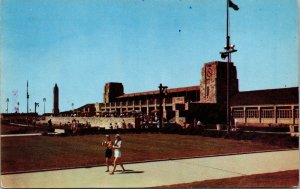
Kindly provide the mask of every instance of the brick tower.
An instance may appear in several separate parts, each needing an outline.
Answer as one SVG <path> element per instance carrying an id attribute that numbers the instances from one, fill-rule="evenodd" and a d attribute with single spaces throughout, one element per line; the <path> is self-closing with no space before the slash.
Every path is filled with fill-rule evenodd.
<path id="1" fill-rule="evenodd" d="M 103 102 L 106 103 L 112 102 L 116 99 L 115 98 L 124 94 L 124 91 L 123 84 L 121 83 L 114 82 L 110 82 L 105 84 L 104 89 Z"/>
<path id="2" fill-rule="evenodd" d="M 226 62 L 214 61 L 216 62 L 212 62 L 206 63 L 202 69 L 202 78 L 200 84 L 200 103 L 210 103 L 222 105 L 226 104 L 227 84 L 227 67 Z M 229 98 L 235 94 L 239 92 L 239 88 L 236 68 L 233 63 L 229 63 Z"/>

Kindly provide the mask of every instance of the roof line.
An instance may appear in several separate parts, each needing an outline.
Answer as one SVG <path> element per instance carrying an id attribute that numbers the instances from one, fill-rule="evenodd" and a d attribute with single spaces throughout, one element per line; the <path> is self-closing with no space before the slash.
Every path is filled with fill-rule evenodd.
<path id="1" fill-rule="evenodd" d="M 239 93 L 254 92 L 263 91 L 278 90 L 290 89 L 299 88 L 298 86 L 296 87 L 292 87 L 282 88 L 278 88 L 264 89 L 251 90 L 245 91 L 239 91 Z"/>

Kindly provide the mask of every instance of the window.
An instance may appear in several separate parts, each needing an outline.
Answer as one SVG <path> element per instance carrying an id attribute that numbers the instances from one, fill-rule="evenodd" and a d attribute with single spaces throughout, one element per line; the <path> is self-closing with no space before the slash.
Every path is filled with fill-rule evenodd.
<path id="1" fill-rule="evenodd" d="M 249 118 L 258 118 L 258 109 L 256 108 L 250 108 L 252 109 L 247 109 L 246 112 L 246 117 Z"/>
<path id="2" fill-rule="evenodd" d="M 274 118 L 274 109 L 261 109 L 261 118 Z"/>
<path id="3" fill-rule="evenodd" d="M 154 99 L 152 98 L 150 99 L 149 100 L 149 104 L 152 104 L 150 105 L 154 104 Z"/>
<path id="4" fill-rule="evenodd" d="M 129 99 L 131 100 L 128 100 L 128 106 L 132 106 L 133 104 L 133 100 Z"/>
<path id="5" fill-rule="evenodd" d="M 280 118 L 292 118 L 292 110 L 288 109 L 278 109 L 277 112 L 277 117 Z"/>
<path id="6" fill-rule="evenodd" d="M 233 112 L 232 113 L 234 118 L 244 118 L 244 113 L 243 109 L 233 109 Z"/>
<path id="7" fill-rule="evenodd" d="M 299 118 L 299 109 L 295 109 L 294 112 L 294 118 Z"/>
<path id="8" fill-rule="evenodd" d="M 206 92 L 206 96 L 209 96 L 209 87 L 207 87 Z"/>
<path id="9" fill-rule="evenodd" d="M 140 100 L 138 99 L 134 99 L 134 104 L 136 105 L 140 105 Z"/>

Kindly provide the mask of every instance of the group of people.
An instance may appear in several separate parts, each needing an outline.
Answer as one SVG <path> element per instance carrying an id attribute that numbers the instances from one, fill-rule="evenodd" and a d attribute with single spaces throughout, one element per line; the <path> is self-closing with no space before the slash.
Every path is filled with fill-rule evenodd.
<path id="1" fill-rule="evenodd" d="M 122 157 L 121 151 L 122 141 L 122 140 L 119 134 L 116 134 L 115 136 L 115 140 L 113 143 L 110 137 L 110 135 L 106 135 L 106 140 L 101 143 L 102 146 L 106 146 L 105 155 L 105 161 L 107 168 L 106 172 L 109 172 L 109 166 L 111 165 L 110 160 L 112 156 L 113 153 L 114 155 L 114 160 L 112 165 L 113 167 L 112 173 L 111 171 L 110 174 L 113 175 L 115 171 L 117 164 L 118 164 L 121 166 L 122 170 L 121 174 L 125 172 L 125 169 L 123 165 L 121 157 Z"/>
<path id="2" fill-rule="evenodd" d="M 133 127 L 134 126 L 130 123 L 129 122 L 126 126 L 125 120 L 124 122 L 124 118 L 121 123 L 121 126 L 118 125 L 118 123 L 115 123 L 113 127 L 113 124 L 111 123 L 110 122 L 109 129 L 120 129 L 118 128 L 125 129 L 132 129 Z"/>

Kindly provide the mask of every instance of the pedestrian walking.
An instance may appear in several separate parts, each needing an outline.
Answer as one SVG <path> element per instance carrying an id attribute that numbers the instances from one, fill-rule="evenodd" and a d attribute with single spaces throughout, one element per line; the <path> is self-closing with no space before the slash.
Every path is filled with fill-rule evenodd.
<path id="1" fill-rule="evenodd" d="M 106 172 L 109 172 L 110 160 L 112 156 L 112 142 L 110 136 L 111 135 L 106 135 L 106 140 L 102 142 L 102 146 L 106 146 L 105 155 L 105 161 L 107 168 Z"/>
<path id="2" fill-rule="evenodd" d="M 125 171 L 122 161 L 121 156 L 121 150 L 122 140 L 119 134 L 117 134 L 115 135 L 116 141 L 115 139 L 113 147 L 114 151 L 114 158 L 115 156 L 114 162 L 114 166 L 112 172 L 109 174 L 113 175 L 115 171 L 117 164 L 119 164 L 120 165 L 122 169 L 122 173 L 126 172 Z"/>

